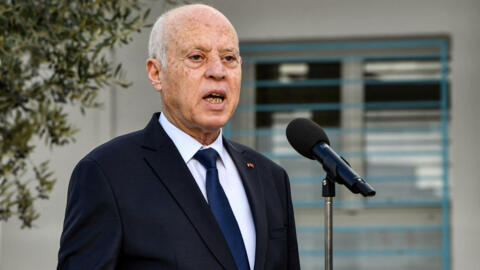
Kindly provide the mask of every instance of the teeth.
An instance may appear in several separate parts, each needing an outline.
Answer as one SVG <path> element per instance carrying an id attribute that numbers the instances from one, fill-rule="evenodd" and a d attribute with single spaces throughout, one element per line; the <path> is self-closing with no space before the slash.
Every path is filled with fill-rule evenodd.
<path id="1" fill-rule="evenodd" d="M 206 100 L 212 103 L 217 104 L 221 103 L 223 100 L 224 99 L 218 98 L 209 97 L 207 98 L 206 99 Z"/>
<path id="2" fill-rule="evenodd" d="M 224 96 L 222 94 L 216 93 L 211 93 L 204 99 L 211 103 L 216 104 L 222 103 L 224 99 Z"/>

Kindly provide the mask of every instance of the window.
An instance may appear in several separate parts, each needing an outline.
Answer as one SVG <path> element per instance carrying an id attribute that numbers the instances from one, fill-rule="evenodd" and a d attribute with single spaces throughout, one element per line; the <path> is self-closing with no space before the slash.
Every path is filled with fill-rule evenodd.
<path id="1" fill-rule="evenodd" d="M 225 134 L 235 140 L 254 147 L 284 167 L 290 175 L 295 210 L 302 269 L 317 269 L 323 265 L 324 244 L 323 201 L 321 194 L 321 182 L 325 174 L 320 165 L 297 154 L 286 140 L 285 129 L 289 122 L 298 117 L 310 118 L 323 127 L 329 136 L 332 147 L 349 161 L 353 168 L 375 187 L 378 196 L 368 200 L 352 194 L 345 187 L 337 185 L 337 196 L 334 203 L 334 269 L 423 269 L 449 269 L 448 154 L 448 38 L 376 40 L 281 43 L 242 43 L 243 73 L 242 94 L 237 112 L 225 130 Z"/>

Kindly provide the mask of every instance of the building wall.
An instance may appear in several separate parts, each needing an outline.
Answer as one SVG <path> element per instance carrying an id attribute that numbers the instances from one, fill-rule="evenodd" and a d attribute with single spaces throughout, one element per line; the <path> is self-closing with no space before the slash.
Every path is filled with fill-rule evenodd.
<path id="1" fill-rule="evenodd" d="M 271 0 L 207 1 L 226 14 L 235 26 L 241 41 L 260 40 L 334 39 L 343 38 L 403 36 L 445 34 L 451 36 L 451 95 L 450 158 L 452 249 L 452 270 L 476 269 L 475 255 L 480 237 L 475 229 L 480 227 L 480 216 L 478 212 L 480 197 L 476 192 L 480 187 L 480 167 L 475 155 L 480 151 L 480 144 L 476 142 L 480 129 L 480 108 L 476 103 L 480 101 L 480 77 L 477 73 L 480 68 L 480 55 L 477 51 L 480 46 L 480 15 L 480 1 L 470 0 L 405 0 L 401 1 L 389 0 L 297 0 Z M 72 109 L 71 118 L 82 131 L 77 135 L 77 143 L 54 151 L 41 147 L 37 154 L 39 158 L 50 157 L 58 179 L 57 184 L 50 200 L 38 204 L 42 215 L 35 228 L 20 230 L 18 222 L 14 219 L 0 225 L 0 270 L 55 269 L 56 261 L 65 206 L 68 180 L 75 163 L 93 147 L 113 136 L 141 128 L 146 124 L 152 112 L 160 110 L 159 97 L 149 85 L 145 72 L 145 64 L 148 33 L 144 32 L 135 37 L 136 41 L 132 44 L 116 51 L 115 56 L 127 69 L 127 79 L 134 82 L 133 87 L 104 93 L 105 108 L 88 112 L 86 116 L 81 116 L 76 109 Z M 164 6 L 157 4 L 151 14 L 160 14 Z"/>

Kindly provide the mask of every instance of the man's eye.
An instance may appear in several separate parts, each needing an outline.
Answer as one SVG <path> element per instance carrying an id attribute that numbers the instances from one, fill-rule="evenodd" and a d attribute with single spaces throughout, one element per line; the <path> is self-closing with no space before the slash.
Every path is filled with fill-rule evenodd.
<path id="1" fill-rule="evenodd" d="M 198 61 L 202 59 L 202 56 L 198 54 L 194 54 L 196 55 L 192 55 L 189 57 L 191 60 Z"/>
<path id="2" fill-rule="evenodd" d="M 229 61 L 234 61 L 237 59 L 235 57 L 231 55 L 226 55 L 228 56 L 225 56 L 224 60 L 225 58 L 225 60 L 231 62 Z"/>

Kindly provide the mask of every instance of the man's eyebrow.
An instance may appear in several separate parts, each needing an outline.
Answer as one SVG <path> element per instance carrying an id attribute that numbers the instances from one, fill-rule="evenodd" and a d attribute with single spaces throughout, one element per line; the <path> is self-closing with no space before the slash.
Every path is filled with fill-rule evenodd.
<path id="1" fill-rule="evenodd" d="M 213 49 L 202 46 L 196 46 L 192 48 L 184 48 L 186 49 L 182 50 L 182 54 L 188 53 L 194 50 L 197 50 L 203 52 L 209 52 Z M 239 54 L 239 50 L 236 48 L 233 47 L 229 48 L 224 48 L 219 50 L 220 53 L 232 53 Z"/>
<path id="2" fill-rule="evenodd" d="M 200 46 L 196 46 L 194 49 L 202 51 L 206 51 L 204 52 L 208 51 L 212 50 L 210 49 L 212 48 L 208 49 L 206 47 Z"/>

